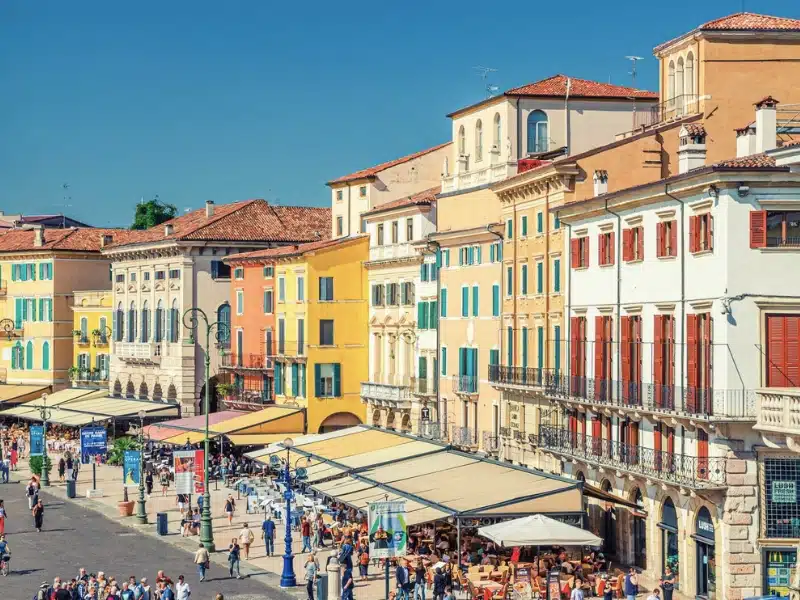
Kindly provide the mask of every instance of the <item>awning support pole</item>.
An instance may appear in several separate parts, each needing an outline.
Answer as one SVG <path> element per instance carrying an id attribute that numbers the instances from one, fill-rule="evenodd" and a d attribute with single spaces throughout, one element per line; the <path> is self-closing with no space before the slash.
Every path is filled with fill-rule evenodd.
<path id="1" fill-rule="evenodd" d="M 456 550 L 457 554 L 457 562 L 459 570 L 460 571 L 462 567 L 461 560 L 461 528 L 460 517 L 456 516 L 457 532 L 457 546 Z"/>

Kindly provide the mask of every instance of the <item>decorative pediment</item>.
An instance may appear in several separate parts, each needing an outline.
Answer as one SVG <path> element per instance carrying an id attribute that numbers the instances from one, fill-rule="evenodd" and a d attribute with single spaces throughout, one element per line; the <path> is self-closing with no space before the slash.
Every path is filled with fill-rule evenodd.
<path id="1" fill-rule="evenodd" d="M 163 281 L 157 281 L 154 286 L 155 291 L 164 291 L 165 289 L 165 285 Z"/>
<path id="2" fill-rule="evenodd" d="M 148 282 L 143 282 L 141 286 L 141 290 L 145 292 L 149 292 L 151 289 L 150 283 Z"/>
<path id="3" fill-rule="evenodd" d="M 171 280 L 169 286 L 170 290 L 176 290 L 180 289 L 180 281 L 178 280 Z"/>
<path id="4" fill-rule="evenodd" d="M 136 292 L 136 287 L 137 287 L 135 283 L 132 283 L 128 285 L 128 292 Z"/>

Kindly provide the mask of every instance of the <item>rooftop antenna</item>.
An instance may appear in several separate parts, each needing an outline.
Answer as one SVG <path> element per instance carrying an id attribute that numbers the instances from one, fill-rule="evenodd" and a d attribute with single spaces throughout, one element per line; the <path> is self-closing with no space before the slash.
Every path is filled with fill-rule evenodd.
<path id="1" fill-rule="evenodd" d="M 631 70 L 629 74 L 632 78 L 632 87 L 635 91 L 636 87 L 637 65 L 637 61 L 643 60 L 643 57 L 632 55 L 624 57 L 629 60 L 630 60 L 632 65 Z M 632 95 L 632 116 L 633 128 L 636 129 L 636 97 Z"/>
<path id="2" fill-rule="evenodd" d="M 487 97 L 490 98 L 494 96 L 499 90 L 498 86 L 490 83 L 486 83 L 489 75 L 489 73 L 497 72 L 497 69 L 489 67 L 479 66 L 474 66 L 473 69 L 478 72 L 479 75 L 486 85 L 485 89 L 487 93 Z"/>

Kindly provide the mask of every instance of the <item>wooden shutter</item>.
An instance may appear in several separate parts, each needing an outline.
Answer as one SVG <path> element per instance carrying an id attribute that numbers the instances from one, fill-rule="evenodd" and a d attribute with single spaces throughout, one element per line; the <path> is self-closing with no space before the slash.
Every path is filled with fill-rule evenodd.
<path id="1" fill-rule="evenodd" d="M 686 397 L 689 411 L 693 413 L 696 406 L 696 389 L 698 381 L 698 356 L 697 315 L 689 315 L 686 318 L 686 324 L 687 330 L 686 334 L 687 344 L 686 352 L 687 356 L 687 392 Z"/>
<path id="2" fill-rule="evenodd" d="M 595 395 L 598 400 L 601 396 L 602 388 L 601 380 L 604 380 L 603 365 L 604 347 L 603 324 L 603 316 L 596 316 L 595 319 L 594 357 L 595 366 L 594 367 L 595 389 Z"/>
<path id="3" fill-rule="evenodd" d="M 655 388 L 655 403 L 657 407 L 662 407 L 663 397 L 663 363 L 664 359 L 663 346 L 663 326 L 665 317 L 662 315 L 654 315 L 654 364 L 653 381 Z"/>
<path id="4" fill-rule="evenodd" d="M 653 433 L 654 451 L 656 455 L 657 461 L 662 449 L 662 434 L 661 432 L 662 426 L 660 423 L 656 423 L 653 429 Z"/>
<path id="5" fill-rule="evenodd" d="M 761 248 L 766 247 L 767 243 L 766 228 L 767 230 L 767 212 L 762 210 L 760 211 L 750 211 L 750 248 Z"/>
<path id="6" fill-rule="evenodd" d="M 676 219 L 671 222 L 669 236 L 670 234 L 670 249 L 669 256 L 677 256 L 677 230 L 678 228 Z"/>
<path id="7" fill-rule="evenodd" d="M 705 245 L 707 250 L 713 250 L 713 224 L 714 220 L 713 215 L 709 214 L 707 221 L 707 226 L 705 234 L 706 236 Z"/>
<path id="8" fill-rule="evenodd" d="M 571 317 L 570 322 L 570 373 L 572 378 L 573 384 L 570 391 L 574 392 L 578 374 L 578 339 L 579 317 Z"/>
<path id="9" fill-rule="evenodd" d="M 625 229 L 623 232 L 623 261 L 627 262 L 632 259 L 632 231 L 629 229 Z"/>
<path id="10" fill-rule="evenodd" d="M 602 436 L 601 423 L 600 418 L 596 416 L 592 418 L 592 437 L 599 440 Z"/>
<path id="11" fill-rule="evenodd" d="M 580 265 L 580 250 L 579 239 L 576 238 L 571 240 L 571 264 L 572 268 L 578 268 Z"/>
<path id="12" fill-rule="evenodd" d="M 333 397 L 341 397 L 342 395 L 341 388 L 342 384 L 341 375 L 341 363 L 333 363 Z"/>
<path id="13" fill-rule="evenodd" d="M 692 254 L 697 251 L 696 241 L 697 233 L 697 216 L 690 216 L 689 221 L 689 249 Z"/>
<path id="14" fill-rule="evenodd" d="M 590 239 L 588 236 L 584 238 L 583 254 L 583 258 L 582 267 L 590 267 L 589 251 L 590 247 L 589 240 Z"/>
<path id="15" fill-rule="evenodd" d="M 605 234 L 601 233 L 598 236 L 598 265 L 605 265 L 606 263 L 605 249 L 604 238 Z"/>
<path id="16" fill-rule="evenodd" d="M 638 226 L 637 252 L 636 257 L 639 261 L 640 260 L 644 259 L 644 230 L 643 226 Z"/>
<path id="17" fill-rule="evenodd" d="M 624 316 L 621 319 L 621 357 L 622 375 L 621 379 L 622 391 L 622 399 L 626 402 L 629 396 L 630 366 L 631 354 L 629 328 L 630 317 Z"/>
<path id="18" fill-rule="evenodd" d="M 615 232 L 609 232 L 608 259 L 608 264 L 612 266 L 615 262 Z"/>
<path id="19" fill-rule="evenodd" d="M 660 221 L 657 225 L 657 257 L 661 257 L 665 255 L 664 243 L 665 223 Z"/>
<path id="20" fill-rule="evenodd" d="M 699 479 L 708 479 L 709 475 L 708 442 L 708 436 L 706 432 L 698 428 L 697 431 L 697 457 L 698 461 L 697 466 L 697 475 Z"/>

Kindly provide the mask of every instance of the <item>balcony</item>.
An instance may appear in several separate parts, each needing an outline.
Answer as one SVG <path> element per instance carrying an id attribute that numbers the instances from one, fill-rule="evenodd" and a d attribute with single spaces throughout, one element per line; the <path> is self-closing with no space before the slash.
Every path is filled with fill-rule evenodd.
<path id="1" fill-rule="evenodd" d="M 222 398 L 222 402 L 226 410 L 237 410 L 248 411 L 261 410 L 264 406 L 274 402 L 272 380 L 268 379 L 266 383 L 262 381 L 255 382 L 245 379 L 240 385 L 236 385 L 231 392 Z"/>
<path id="2" fill-rule="evenodd" d="M 442 193 L 451 192 L 471 188 L 504 180 L 518 172 L 516 162 L 498 162 L 499 152 L 495 153 L 490 151 L 490 161 L 480 161 L 480 167 L 469 170 L 465 160 L 459 162 L 463 162 L 464 166 L 459 166 L 459 172 L 446 175 L 442 177 Z"/>
<path id="3" fill-rule="evenodd" d="M 417 435 L 422 438 L 436 441 L 444 439 L 445 435 L 445 432 L 443 427 L 440 422 L 419 420 L 417 424 Z"/>
<path id="4" fill-rule="evenodd" d="M 69 376 L 74 386 L 81 387 L 89 385 L 96 385 L 99 387 L 104 387 L 108 386 L 109 374 L 107 370 L 95 369 L 84 369 L 76 367 L 72 367 L 69 371 Z"/>
<path id="5" fill-rule="evenodd" d="M 224 352 L 222 356 L 221 368 L 228 370 L 241 371 L 261 371 L 273 369 L 273 360 L 262 354 L 240 354 L 229 352 Z"/>
<path id="6" fill-rule="evenodd" d="M 539 447 L 543 450 L 557 454 L 564 458 L 569 458 L 658 481 L 692 489 L 705 489 L 724 488 L 726 483 L 726 458 L 690 456 L 624 444 L 614 441 L 577 434 L 561 428 L 542 426 L 539 433 Z"/>
<path id="7" fill-rule="evenodd" d="M 417 259 L 419 255 L 413 246 L 408 243 L 401 243 L 399 244 L 380 245 L 370 247 L 369 252 L 369 262 L 377 262 L 399 260 Z"/>
<path id="8" fill-rule="evenodd" d="M 114 346 L 114 354 L 121 360 L 128 363 L 147 364 L 160 364 L 164 349 L 164 344 L 160 343 L 116 342 Z"/>
<path id="9" fill-rule="evenodd" d="M 633 124 L 633 130 L 618 135 L 617 139 L 628 137 L 649 128 L 656 127 L 691 115 L 700 114 L 700 97 L 691 93 L 677 96 L 635 113 Z"/>
<path id="10" fill-rule="evenodd" d="M 413 378 L 411 381 L 413 395 L 428 397 L 436 396 L 438 389 L 438 378 Z"/>
<path id="11" fill-rule="evenodd" d="M 800 388 L 763 388 L 756 391 L 756 423 L 754 429 L 767 433 L 787 436 L 787 446 L 796 451 L 800 451 L 800 444 L 794 438 L 800 438 Z"/>
<path id="12" fill-rule="evenodd" d="M 361 396 L 363 400 L 375 405 L 396 409 L 403 409 L 410 410 L 412 397 L 410 385 L 410 380 L 403 381 L 399 378 L 393 383 L 362 382 L 361 387 Z"/>
<path id="13" fill-rule="evenodd" d="M 275 344 L 273 350 L 274 354 L 268 352 L 267 357 L 272 358 L 299 359 L 305 359 L 308 345 L 305 341 L 292 341 L 278 340 Z"/>
<path id="14" fill-rule="evenodd" d="M 485 452 L 490 453 L 496 453 L 500 451 L 500 437 L 493 432 L 488 431 L 484 431 L 482 436 L 482 440 L 483 444 L 482 447 Z"/>
<path id="15" fill-rule="evenodd" d="M 453 375 L 451 382 L 452 388 L 457 394 L 470 395 L 477 395 L 479 387 L 479 379 L 477 376 L 469 375 Z"/>
<path id="16" fill-rule="evenodd" d="M 473 428 L 458 426 L 451 426 L 450 441 L 455 446 L 467 449 L 474 449 L 478 447 L 477 438 L 477 433 Z"/>

